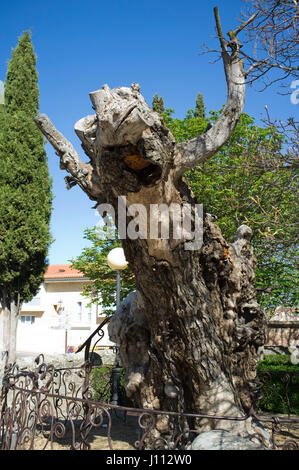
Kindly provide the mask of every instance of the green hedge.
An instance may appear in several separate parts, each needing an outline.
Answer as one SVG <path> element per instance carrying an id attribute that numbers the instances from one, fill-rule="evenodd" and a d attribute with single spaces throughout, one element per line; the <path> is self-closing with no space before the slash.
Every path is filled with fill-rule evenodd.
<path id="1" fill-rule="evenodd" d="M 289 413 L 299 415 L 299 366 L 291 363 L 289 355 L 268 355 L 266 358 L 258 363 L 258 377 L 264 384 L 261 391 L 263 395 L 258 404 L 261 410 L 276 413 L 288 414 Z"/>
<path id="2" fill-rule="evenodd" d="M 112 371 L 113 365 L 106 365 L 102 366 L 94 367 L 91 372 L 90 377 L 90 390 L 92 394 L 92 398 L 103 403 L 109 403 L 111 399 L 112 393 L 111 389 L 112 379 Z"/>

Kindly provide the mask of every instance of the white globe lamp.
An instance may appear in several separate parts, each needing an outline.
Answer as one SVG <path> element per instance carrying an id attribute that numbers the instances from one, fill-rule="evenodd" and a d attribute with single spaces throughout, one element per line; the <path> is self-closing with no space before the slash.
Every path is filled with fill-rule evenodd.
<path id="1" fill-rule="evenodd" d="M 107 257 L 107 262 L 110 268 L 114 270 L 119 271 L 127 268 L 128 264 L 128 262 L 126 261 L 123 248 L 118 247 L 113 249 L 109 252 L 109 253 Z"/>
<path id="2" fill-rule="evenodd" d="M 121 271 L 127 268 L 128 264 L 126 260 L 123 248 L 118 247 L 111 250 L 108 254 L 107 259 L 107 263 L 110 268 L 116 271 L 116 308 L 120 307 L 120 294 L 121 286 L 120 275 L 120 271 Z M 112 399 L 112 404 L 118 404 L 117 383 L 119 380 L 119 374 L 120 370 L 119 368 L 121 364 L 121 360 L 119 352 L 119 345 L 116 345 L 116 356 L 117 360 L 116 365 L 112 370 L 113 376 L 113 384 L 114 391 Z"/>
<path id="3" fill-rule="evenodd" d="M 116 290 L 116 307 L 118 308 L 120 304 L 120 271 L 126 269 L 128 265 L 128 262 L 126 261 L 123 248 L 119 247 L 112 249 L 109 253 L 107 257 L 107 263 L 111 269 L 115 270 L 117 275 L 116 278 L 117 283 Z"/>

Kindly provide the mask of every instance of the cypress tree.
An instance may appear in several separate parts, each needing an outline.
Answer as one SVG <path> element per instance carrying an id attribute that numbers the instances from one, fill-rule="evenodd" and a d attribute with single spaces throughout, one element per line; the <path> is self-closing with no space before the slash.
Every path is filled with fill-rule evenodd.
<path id="1" fill-rule="evenodd" d="M 38 77 L 36 67 L 36 58 L 31 41 L 30 32 L 25 32 L 18 42 L 8 66 L 4 94 L 4 104 L 0 113 L 0 259 L 0 299 L 2 307 L 3 337 L 3 349 L 8 352 L 9 361 L 15 361 L 17 324 L 22 302 L 30 300 L 36 294 L 43 279 L 51 236 L 49 227 L 50 222 L 52 199 L 51 184 L 43 138 L 33 120 L 38 111 L 39 103 Z"/>
<path id="2" fill-rule="evenodd" d="M 203 95 L 202 94 L 198 92 L 197 95 L 195 111 L 194 112 L 194 116 L 197 117 L 205 119 L 206 115 L 206 109 L 204 103 Z"/>
<path id="3" fill-rule="evenodd" d="M 164 105 L 163 97 L 159 97 L 157 93 L 153 96 L 152 109 L 161 115 L 163 114 L 165 110 Z"/>

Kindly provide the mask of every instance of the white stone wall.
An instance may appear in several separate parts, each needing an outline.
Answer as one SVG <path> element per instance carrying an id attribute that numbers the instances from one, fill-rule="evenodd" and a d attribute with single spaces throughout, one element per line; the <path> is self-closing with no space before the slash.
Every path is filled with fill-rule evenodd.
<path id="1" fill-rule="evenodd" d="M 26 316 L 28 321 L 32 317 L 34 317 L 34 322 L 26 321 L 24 322 L 20 319 L 18 327 L 17 338 L 17 352 L 21 353 L 28 352 L 51 354 L 64 354 L 66 350 L 71 347 L 75 350 L 84 342 L 97 327 L 96 319 L 101 310 L 93 304 L 91 310 L 87 305 L 89 300 L 81 295 L 84 282 L 72 281 L 51 282 L 47 281 L 41 286 L 40 291 L 34 299 L 28 304 L 24 304 L 22 309 L 21 316 Z M 104 345 L 114 345 L 109 339 L 107 329 L 101 343 Z M 62 314 L 59 314 L 56 307 L 61 299 L 64 307 Z M 80 308 L 79 301 L 81 304 L 81 315 Z"/>

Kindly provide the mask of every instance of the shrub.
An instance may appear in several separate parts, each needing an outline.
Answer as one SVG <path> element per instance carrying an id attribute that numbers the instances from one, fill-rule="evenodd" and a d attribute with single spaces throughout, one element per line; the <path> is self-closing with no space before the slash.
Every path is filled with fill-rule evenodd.
<path id="1" fill-rule="evenodd" d="M 110 403 L 112 398 L 112 373 L 113 365 L 101 365 L 92 369 L 90 379 L 90 390 L 92 393 L 92 398 L 103 403 Z M 120 380 L 118 393 L 119 397 L 119 404 L 125 406 L 131 406 L 126 396 L 126 393 L 123 385 L 124 381 L 125 370 L 121 367 L 120 374 Z"/>
<path id="2" fill-rule="evenodd" d="M 92 394 L 92 399 L 99 401 L 103 403 L 108 403 L 111 401 L 112 393 L 112 371 L 113 365 L 101 365 L 92 369 L 90 376 L 90 390 Z"/>

